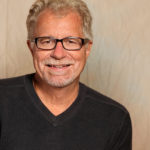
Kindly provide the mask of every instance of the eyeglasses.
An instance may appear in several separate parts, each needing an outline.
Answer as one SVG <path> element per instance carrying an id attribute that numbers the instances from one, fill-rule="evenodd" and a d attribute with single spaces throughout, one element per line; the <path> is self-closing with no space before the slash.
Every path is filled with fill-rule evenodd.
<path id="1" fill-rule="evenodd" d="M 34 41 L 38 49 L 45 50 L 51 50 L 55 49 L 58 42 L 61 42 L 64 49 L 69 50 L 67 51 L 79 50 L 81 49 L 83 45 L 87 43 L 90 40 L 86 39 L 85 39 L 77 37 L 68 37 L 61 39 L 56 39 L 52 37 L 37 37 L 33 40 L 36 40 Z"/>

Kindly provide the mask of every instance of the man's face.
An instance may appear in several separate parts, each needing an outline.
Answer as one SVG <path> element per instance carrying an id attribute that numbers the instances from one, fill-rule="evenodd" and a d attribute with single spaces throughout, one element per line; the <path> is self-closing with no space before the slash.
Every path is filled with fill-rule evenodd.
<path id="1" fill-rule="evenodd" d="M 61 43 L 62 42 L 58 42 L 56 48 L 52 50 L 43 51 L 43 50 L 38 49 L 35 44 L 31 49 L 31 45 L 30 48 L 32 53 L 34 65 L 36 70 L 36 76 L 45 83 L 46 83 L 53 87 L 64 87 L 73 83 L 78 83 L 80 74 L 82 71 L 84 67 L 91 48 L 92 43 L 89 43 L 89 44 L 85 46 L 85 44 L 80 50 L 74 51 L 68 51 L 64 49 Z M 84 38 L 82 28 L 82 24 L 80 16 L 77 13 L 71 12 L 66 15 L 62 17 L 59 16 L 59 17 L 52 13 L 48 10 L 43 10 L 38 17 L 34 33 L 35 37 L 41 37 L 48 36 L 53 37 L 59 39 L 72 36 L 73 37 L 79 37 Z"/>

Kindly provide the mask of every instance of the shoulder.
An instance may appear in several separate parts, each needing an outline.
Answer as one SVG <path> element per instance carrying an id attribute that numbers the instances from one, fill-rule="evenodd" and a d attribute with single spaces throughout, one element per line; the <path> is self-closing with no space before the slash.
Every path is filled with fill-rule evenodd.
<path id="1" fill-rule="evenodd" d="M 3 87 L 15 86 L 16 85 L 21 85 L 23 81 L 23 76 L 19 77 L 14 77 L 10 78 L 0 79 L 0 88 Z"/>
<path id="2" fill-rule="evenodd" d="M 10 78 L 0 79 L 0 88 L 4 88 L 15 87 L 23 86 L 24 84 L 25 78 L 28 78 L 26 77 L 31 76 L 31 74 L 27 74 L 29 75 L 26 75 L 15 77 Z"/>
<path id="3" fill-rule="evenodd" d="M 0 108 L 1 110 L 3 106 L 10 105 L 15 105 L 11 103 L 18 103 L 18 100 L 23 100 L 23 99 L 27 94 L 27 88 L 30 87 L 28 83 L 32 82 L 29 77 L 31 77 L 31 75 L 22 75 L 24 76 L 20 76 L 11 78 L 4 79 L 0 79 Z"/>
<path id="4" fill-rule="evenodd" d="M 83 84 L 80 84 L 80 86 L 82 90 L 82 97 L 84 97 L 82 110 L 87 117 L 88 122 L 92 122 L 91 123 L 95 122 L 96 125 L 99 126 L 103 125 L 106 128 L 112 131 L 109 132 L 112 132 L 120 133 L 121 130 L 126 130 L 126 132 L 129 128 L 131 134 L 131 129 L 132 127 L 131 122 L 131 118 L 129 113 L 127 109 L 123 105 L 116 101 L 94 90 L 88 87 Z M 118 131 L 119 129 L 119 132 Z"/>
<path id="5" fill-rule="evenodd" d="M 109 111 L 109 110 L 114 112 L 118 112 L 118 113 L 120 112 L 124 114 L 128 114 L 128 110 L 124 107 L 126 106 L 124 106 L 118 102 L 112 99 L 111 98 L 104 95 L 99 92 L 98 92 L 95 90 L 81 83 L 80 82 L 80 86 L 83 87 L 81 88 L 85 90 L 85 93 L 86 101 L 89 101 L 87 102 L 91 104 L 89 105 L 93 105 L 95 108 Z"/>

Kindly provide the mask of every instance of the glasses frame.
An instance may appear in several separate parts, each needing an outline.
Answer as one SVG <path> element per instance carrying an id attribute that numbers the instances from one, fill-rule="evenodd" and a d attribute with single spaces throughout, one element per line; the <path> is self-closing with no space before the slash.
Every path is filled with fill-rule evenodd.
<path id="1" fill-rule="evenodd" d="M 89 42 L 89 39 L 85 38 L 85 39 L 78 37 L 73 37 L 69 36 L 71 37 L 66 37 L 61 39 L 57 39 L 49 36 L 44 36 L 42 37 L 38 37 L 34 38 L 34 42 L 35 42 L 37 48 L 43 50 L 54 50 L 56 47 L 58 42 L 61 42 L 62 45 L 65 50 L 72 51 L 80 50 L 83 46 L 84 45 Z M 38 39 L 40 39 L 41 38 L 49 38 L 56 41 L 55 44 L 55 46 L 53 48 L 49 49 L 45 49 L 38 47 Z M 69 38 L 70 39 L 80 39 L 81 40 L 81 44 L 80 48 L 76 49 L 69 49 L 65 48 L 63 41 L 64 40 Z"/>

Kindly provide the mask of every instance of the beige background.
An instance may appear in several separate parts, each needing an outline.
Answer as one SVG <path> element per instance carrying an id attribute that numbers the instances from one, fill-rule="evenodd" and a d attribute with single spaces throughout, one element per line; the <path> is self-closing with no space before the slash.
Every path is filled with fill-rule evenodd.
<path id="1" fill-rule="evenodd" d="M 133 150 L 150 150 L 150 109 L 150 47 L 150 0 L 86 0 L 92 12 L 94 20 L 93 28 L 94 34 L 94 44 L 93 49 L 84 72 L 82 75 L 81 80 L 88 85 L 93 88 L 123 104 L 127 107 L 131 115 L 133 126 Z M 26 45 L 26 31 L 25 22 L 29 7 L 34 0 L 0 0 L 0 78 L 3 78 L 21 75 L 27 73 L 33 72 L 32 60 L 29 51 Z"/>

